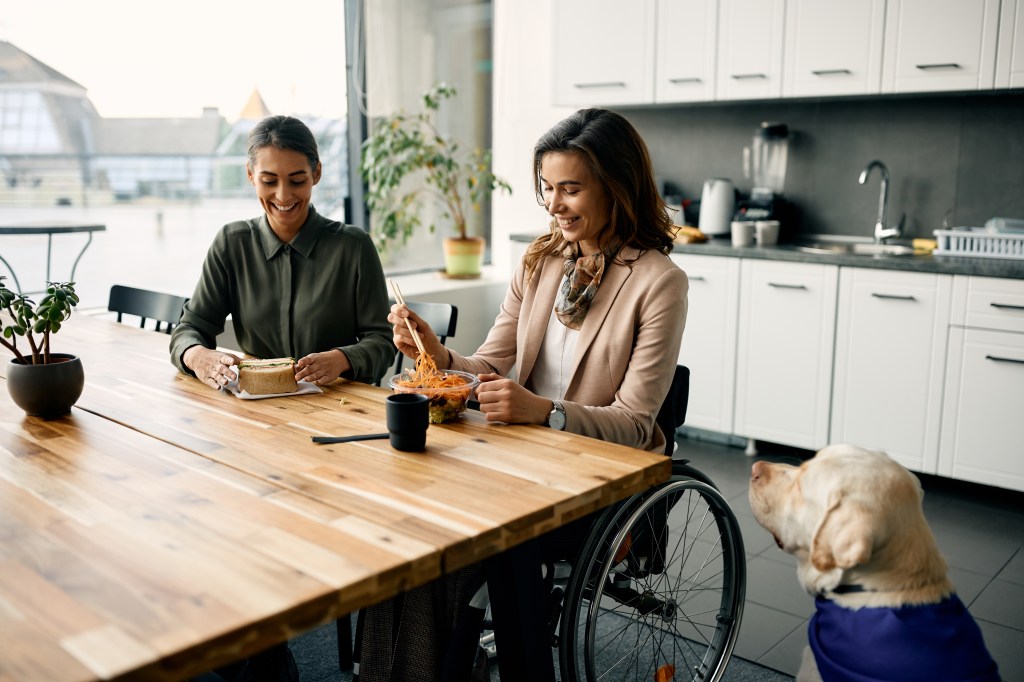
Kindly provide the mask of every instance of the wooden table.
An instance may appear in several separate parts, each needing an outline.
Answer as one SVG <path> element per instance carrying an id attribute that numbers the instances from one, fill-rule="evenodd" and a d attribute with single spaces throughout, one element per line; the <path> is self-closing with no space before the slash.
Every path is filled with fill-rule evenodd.
<path id="1" fill-rule="evenodd" d="M 529 539 L 668 478 L 668 458 L 540 427 L 490 425 L 476 412 L 453 424 L 430 426 L 425 454 L 393 451 L 385 440 L 324 446 L 311 444 L 310 437 L 384 431 L 383 389 L 339 380 L 319 395 L 244 401 L 178 373 L 168 362 L 167 336 L 81 315 L 72 318 L 54 339 L 56 349 L 82 357 L 87 385 L 71 415 L 51 422 L 26 417 L 2 395 L 0 429 L 0 640 L 25 644 L 0 647 L 0 679 L 85 679 L 141 676 L 177 679 L 234 659 Z"/>
<path id="2" fill-rule="evenodd" d="M 75 273 L 78 263 L 93 240 L 93 233 L 106 230 L 106 226 L 102 224 L 88 223 L 26 223 L 7 225 L 0 225 L 0 236 L 7 235 L 45 235 L 47 239 L 46 274 L 45 281 L 51 282 L 52 241 L 54 234 L 87 233 L 88 238 L 75 260 L 71 269 L 69 281 L 75 281 Z M 11 273 L 16 292 L 29 294 L 36 293 L 42 293 L 42 291 L 23 292 L 13 267 L 0 255 L 0 260 Z"/>

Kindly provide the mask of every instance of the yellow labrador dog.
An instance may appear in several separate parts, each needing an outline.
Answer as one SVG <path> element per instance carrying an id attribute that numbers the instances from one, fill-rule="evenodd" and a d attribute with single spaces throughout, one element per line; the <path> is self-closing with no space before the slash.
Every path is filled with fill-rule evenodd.
<path id="1" fill-rule="evenodd" d="M 865 682 L 884 681 L 999 681 L 997 666 L 986 649 L 979 628 L 958 598 L 922 509 L 923 491 L 917 478 L 886 455 L 849 445 L 830 445 L 799 467 L 758 461 L 753 466 L 748 494 L 756 520 L 772 534 L 780 548 L 798 557 L 798 578 L 805 589 L 816 598 L 816 611 L 808 628 L 809 644 L 796 680 Z"/>

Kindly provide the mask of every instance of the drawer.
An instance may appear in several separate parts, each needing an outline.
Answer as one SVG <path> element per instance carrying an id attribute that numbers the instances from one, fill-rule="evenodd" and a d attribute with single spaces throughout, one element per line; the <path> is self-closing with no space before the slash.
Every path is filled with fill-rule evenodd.
<path id="1" fill-rule="evenodd" d="M 1024 280 L 989 278 L 973 276 L 955 276 L 954 285 L 951 324 L 973 328 L 1020 332 L 1024 332 Z"/>

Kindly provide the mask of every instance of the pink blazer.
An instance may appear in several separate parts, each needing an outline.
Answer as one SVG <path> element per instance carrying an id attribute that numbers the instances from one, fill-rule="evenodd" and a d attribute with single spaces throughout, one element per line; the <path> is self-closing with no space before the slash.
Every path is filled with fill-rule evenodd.
<path id="1" fill-rule="evenodd" d="M 663 451 L 666 440 L 654 421 L 670 387 L 686 320 L 688 285 L 686 274 L 663 253 L 624 247 L 614 263 L 606 267 L 602 283 L 580 330 L 572 372 L 564 401 L 567 431 L 652 451 Z M 475 373 L 495 372 L 506 377 L 514 368 L 520 384 L 526 384 L 536 363 L 562 275 L 564 259 L 558 255 L 541 259 L 528 286 L 524 281 L 523 263 L 519 264 L 493 327 L 476 354 L 466 357 L 451 351 L 452 368 Z"/>

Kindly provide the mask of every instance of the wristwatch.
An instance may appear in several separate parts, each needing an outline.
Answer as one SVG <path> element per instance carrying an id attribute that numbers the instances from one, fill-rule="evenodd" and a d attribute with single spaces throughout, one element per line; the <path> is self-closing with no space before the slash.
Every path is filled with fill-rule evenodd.
<path id="1" fill-rule="evenodd" d="M 564 430 L 566 425 L 566 418 L 565 409 L 559 401 L 555 400 L 553 401 L 553 408 L 550 412 L 547 419 L 546 425 L 551 428 L 557 430 Z"/>

